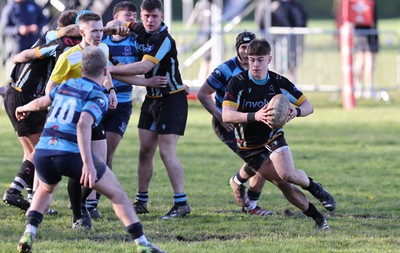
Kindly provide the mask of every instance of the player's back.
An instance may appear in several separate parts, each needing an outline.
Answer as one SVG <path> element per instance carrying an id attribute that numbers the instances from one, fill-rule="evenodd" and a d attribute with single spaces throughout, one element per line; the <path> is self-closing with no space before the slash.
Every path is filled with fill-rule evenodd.
<path id="1" fill-rule="evenodd" d="M 43 95 L 48 78 L 54 66 L 55 60 L 55 54 L 56 50 L 59 40 L 57 37 L 57 31 L 48 31 L 31 47 L 36 49 L 35 50 L 38 59 L 22 63 L 17 63 L 14 67 L 11 74 L 10 78 L 10 82 L 13 87 L 17 90 L 26 94 L 36 97 Z"/>
<path id="2" fill-rule="evenodd" d="M 35 149 L 41 149 L 52 150 L 51 154 L 67 153 L 79 153 L 79 149 L 77 143 L 77 136 L 76 125 L 82 112 L 86 111 L 92 115 L 95 121 L 93 125 L 97 125 L 100 121 L 102 116 L 107 109 L 108 103 L 108 99 L 102 91 L 100 85 L 86 78 L 81 78 L 77 79 L 71 79 L 57 87 L 51 92 L 50 97 L 53 101 L 51 107 L 43 132 Z"/>

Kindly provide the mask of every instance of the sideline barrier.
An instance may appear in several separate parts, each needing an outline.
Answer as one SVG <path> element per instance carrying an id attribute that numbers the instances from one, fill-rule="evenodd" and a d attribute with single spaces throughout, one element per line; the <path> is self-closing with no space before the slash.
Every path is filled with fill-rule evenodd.
<path id="1" fill-rule="evenodd" d="M 278 72 L 294 81 L 296 85 L 304 91 L 329 92 L 340 93 L 342 87 L 339 32 L 338 30 L 332 30 L 309 28 L 289 28 L 273 27 L 269 29 L 269 35 L 267 39 L 271 42 L 273 50 L 272 54 L 273 58 L 273 63 L 269 66 L 271 70 Z M 377 90 L 386 91 L 396 90 L 400 88 L 400 43 L 399 35 L 394 31 L 378 30 L 380 45 L 380 50 L 377 56 L 375 75 L 375 87 Z M 187 66 L 183 64 L 197 48 L 189 49 L 185 46 L 187 41 L 193 41 L 196 37 L 197 33 L 173 31 L 172 34 L 176 40 L 181 42 L 177 44 L 181 71 L 184 82 L 190 86 L 193 93 L 205 82 L 205 77 L 199 77 L 199 71 L 203 56 L 197 56 L 191 65 Z M 222 59 L 226 60 L 236 55 L 234 43 L 235 43 L 235 36 L 243 30 L 235 30 L 228 33 L 223 34 L 224 55 Z M 291 72 L 291 66 L 296 65 L 295 72 Z M 258 37 L 263 35 L 254 31 Z M 210 72 L 216 67 L 212 66 Z M 288 50 L 288 48 L 294 48 L 294 50 Z M 205 44 L 197 45 L 200 47 Z"/>

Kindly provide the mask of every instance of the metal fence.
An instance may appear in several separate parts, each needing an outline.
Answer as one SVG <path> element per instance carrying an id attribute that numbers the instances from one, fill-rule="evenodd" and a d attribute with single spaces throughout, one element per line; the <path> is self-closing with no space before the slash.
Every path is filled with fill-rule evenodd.
<path id="1" fill-rule="evenodd" d="M 304 91 L 326 91 L 340 93 L 342 85 L 340 59 L 339 34 L 337 30 L 312 29 L 308 28 L 271 28 L 267 39 L 271 42 L 273 61 L 270 66 L 271 70 L 275 71 L 289 78 Z M 177 43 L 181 73 L 185 83 L 191 87 L 193 93 L 205 82 L 207 75 L 217 66 L 211 66 L 208 70 L 202 71 L 207 57 L 207 50 L 201 50 L 194 55 L 196 50 L 209 43 L 200 36 L 196 30 L 182 32 L 175 30 L 170 32 Z M 377 57 L 375 76 L 375 88 L 379 90 L 394 90 L 400 88 L 400 39 L 396 32 L 379 30 L 380 50 Z M 235 39 L 237 34 L 244 30 L 233 30 L 228 33 L 224 33 L 222 37 L 222 59 L 226 60 L 235 56 Z M 135 100 L 140 101 L 144 93 L 143 88 L 135 88 Z M 6 70 L 10 67 L 3 66 L 0 72 L 3 86 L 6 79 Z M 259 37 L 264 36 L 257 31 L 254 31 Z M 294 44 L 294 51 L 287 48 L 293 48 Z M 11 44 L 7 43 L 3 47 Z"/>
<path id="2" fill-rule="evenodd" d="M 270 28 L 267 38 L 272 44 L 272 51 L 273 61 L 270 66 L 271 70 L 276 71 L 294 81 L 302 90 L 340 92 L 342 84 L 341 76 L 339 34 L 338 30 L 311 29 L 309 28 Z M 375 85 L 376 89 L 391 90 L 400 88 L 400 69 L 399 56 L 400 42 L 398 34 L 393 31 L 385 31 L 379 30 L 380 51 L 377 55 L 375 71 Z M 180 68 L 184 80 L 188 84 L 195 90 L 204 83 L 206 77 L 198 74 L 205 59 L 203 56 L 198 56 L 193 60 L 193 52 L 207 42 L 205 41 L 197 41 L 198 34 L 189 32 L 182 33 L 173 31 L 175 32 L 171 32 L 177 43 L 179 54 Z M 236 55 L 235 48 L 235 36 L 242 31 L 233 31 L 223 34 L 223 59 L 226 60 Z M 252 31 L 260 36 L 264 36 L 256 31 Z M 217 66 L 212 66 L 211 71 Z M 191 59 L 188 64 L 187 59 Z"/>

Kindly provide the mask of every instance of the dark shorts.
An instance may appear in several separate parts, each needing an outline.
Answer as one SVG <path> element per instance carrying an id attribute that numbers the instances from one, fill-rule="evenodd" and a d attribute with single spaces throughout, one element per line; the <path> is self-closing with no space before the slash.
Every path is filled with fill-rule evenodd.
<path id="1" fill-rule="evenodd" d="M 103 126 L 105 131 L 110 132 L 118 133 L 119 135 L 123 136 L 125 132 L 129 122 L 132 111 L 132 103 L 130 102 L 128 103 L 118 103 L 117 108 L 113 110 L 108 110 L 104 115 L 102 121 Z"/>
<path id="2" fill-rule="evenodd" d="M 379 50 L 378 36 L 376 35 L 358 35 L 360 36 L 355 36 L 354 51 L 357 52 L 372 52 L 377 53 Z"/>
<path id="3" fill-rule="evenodd" d="M 264 160 L 270 160 L 270 158 L 269 158 L 273 151 L 277 150 L 279 148 L 287 145 L 286 141 L 284 137 L 283 133 L 279 136 L 273 141 L 269 144 L 260 148 L 251 150 L 244 150 L 240 149 L 238 153 L 241 158 L 252 168 L 256 171 L 259 169 Z"/>
<path id="4" fill-rule="evenodd" d="M 105 131 L 102 122 L 100 122 L 96 127 L 92 128 L 92 135 L 91 140 L 94 141 L 98 140 L 102 140 L 106 139 Z"/>
<path id="5" fill-rule="evenodd" d="M 224 128 L 220 122 L 213 117 L 212 119 L 212 123 L 213 129 L 215 133 L 222 142 L 230 148 L 233 152 L 237 153 L 239 149 L 238 148 L 238 147 L 234 131 L 229 132 Z"/>
<path id="6" fill-rule="evenodd" d="M 73 153 L 61 155 L 56 155 L 52 156 L 48 154 L 48 150 L 39 150 L 41 149 L 35 151 L 34 161 L 35 165 L 36 172 L 40 179 L 42 181 L 50 185 L 56 184 L 61 181 L 63 175 L 73 179 L 79 181 L 82 174 L 82 167 L 83 165 L 81 157 L 79 153 Z M 106 170 L 106 165 L 98 160 L 94 155 L 93 160 L 97 173 L 97 180 L 100 180 L 104 174 Z"/>
<path id="7" fill-rule="evenodd" d="M 146 97 L 142 105 L 141 110 L 138 126 L 138 128 L 145 129 L 157 132 L 159 134 L 169 134 L 184 135 L 186 124 L 188 112 L 188 104 L 186 95 L 187 94 L 183 91 L 172 94 L 159 98 L 152 98 Z"/>
<path id="8" fill-rule="evenodd" d="M 46 119 L 48 111 L 46 110 L 35 112 L 30 112 L 29 116 L 24 120 L 18 121 L 15 116 L 15 111 L 17 107 L 22 106 L 26 104 L 35 99 L 34 95 L 27 95 L 20 92 L 11 87 L 7 91 L 4 100 L 4 105 L 8 116 L 12 124 L 15 131 L 19 137 L 26 136 L 42 132 Z"/>

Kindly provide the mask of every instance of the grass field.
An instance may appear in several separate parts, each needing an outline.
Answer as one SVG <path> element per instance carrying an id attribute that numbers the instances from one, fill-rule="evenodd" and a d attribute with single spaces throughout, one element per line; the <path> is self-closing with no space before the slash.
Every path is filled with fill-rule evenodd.
<path id="1" fill-rule="evenodd" d="M 267 182 L 259 204 L 274 211 L 275 215 L 265 218 L 250 216 L 240 213 L 227 181 L 243 162 L 231 152 L 215 137 L 210 124 L 211 117 L 198 102 L 191 102 L 186 134 L 178 143 L 178 152 L 185 171 L 186 192 L 192 208 L 192 214 L 184 219 L 165 221 L 158 219 L 172 206 L 172 191 L 163 166 L 158 155 L 155 159 L 155 171 L 150 190 L 149 214 L 140 216 L 147 236 L 156 244 L 169 252 L 179 253 L 196 252 L 378 252 L 398 252 L 400 244 L 400 208 L 399 204 L 400 150 L 399 128 L 400 124 L 400 92 L 391 93 L 392 102 L 360 101 L 353 111 L 342 111 L 340 101 L 330 102 L 330 93 L 314 93 L 306 94 L 315 107 L 315 113 L 307 118 L 296 119 L 285 127 L 288 142 L 291 148 L 297 167 L 303 169 L 312 177 L 323 184 L 337 200 L 337 210 L 330 215 L 308 192 L 307 197 L 328 217 L 331 231 L 321 232 L 314 230 L 314 222 L 288 203 L 273 185 Z M 61 214 L 56 217 L 46 216 L 40 228 L 37 241 L 34 246 L 36 252 L 134 252 L 132 243 L 114 214 L 109 201 L 103 198 L 99 206 L 103 219 L 94 222 L 92 230 L 85 233 L 70 229 L 72 214 L 68 207 L 65 178 L 55 196 L 52 208 L 57 209 Z M 138 143 L 136 126 L 139 109 L 136 105 L 130 125 L 114 159 L 114 170 L 131 199 L 136 195 L 136 169 L 138 150 Z M 7 189 L 19 167 L 22 151 L 4 111 L 0 111 L 0 165 L 0 194 Z M 0 205 L 0 252 L 16 252 L 16 244 L 25 226 L 24 215 L 17 208 Z M 289 217 L 283 215 L 286 208 L 295 214 Z"/>

